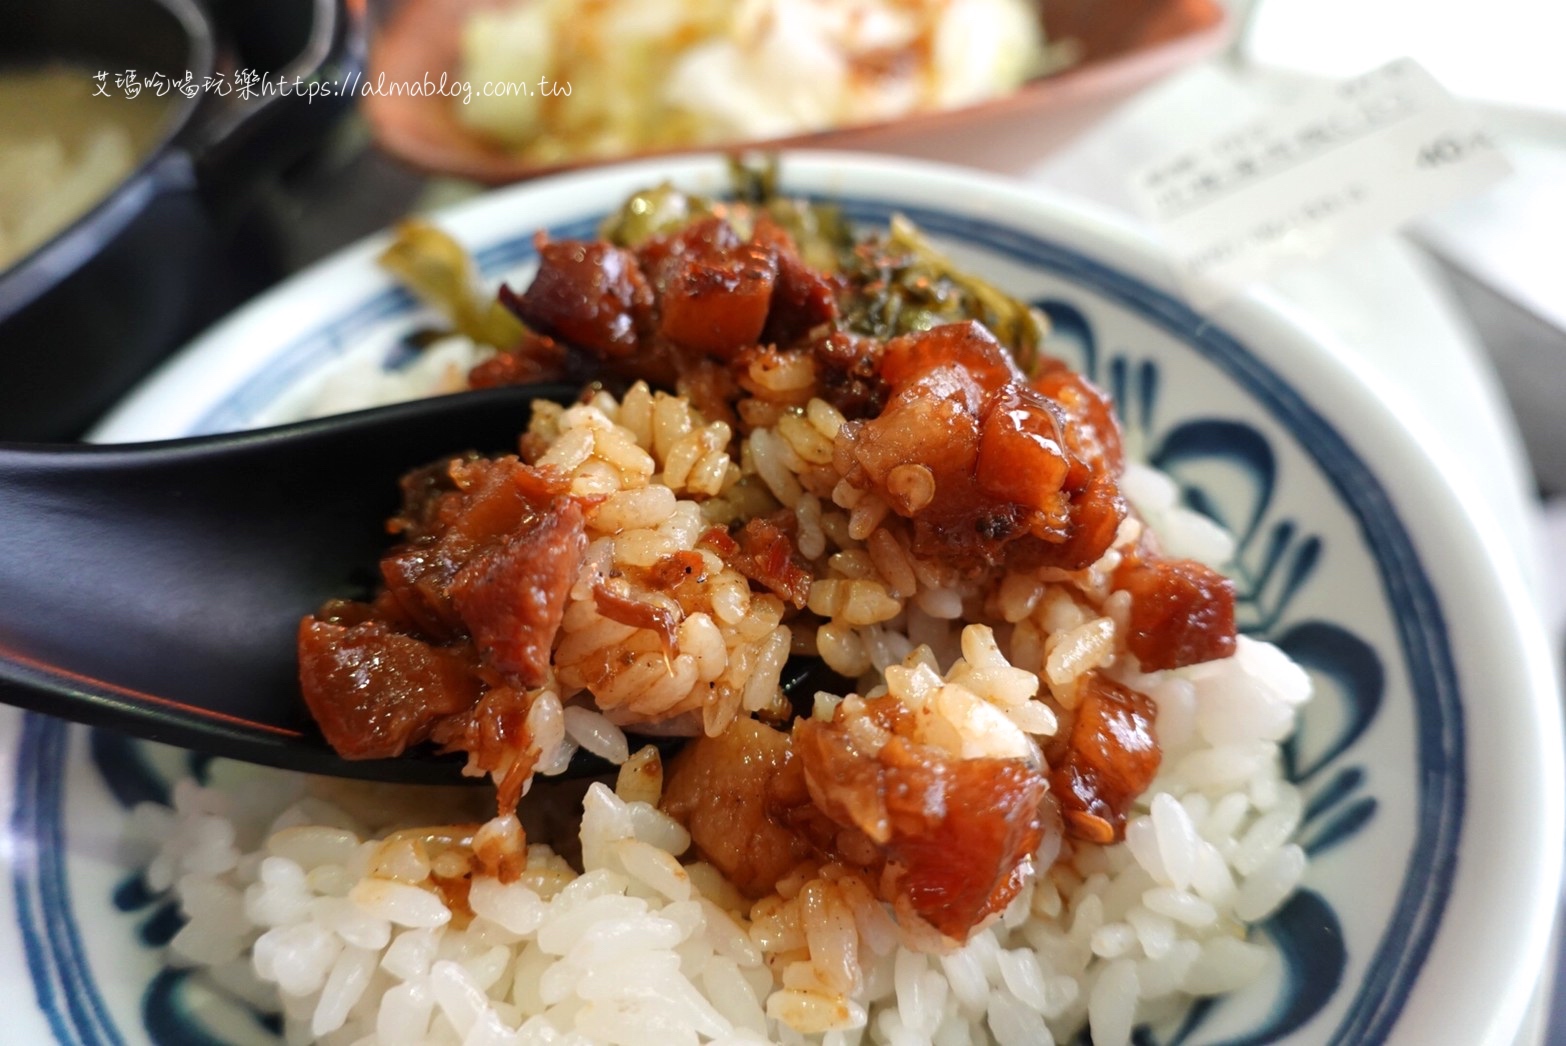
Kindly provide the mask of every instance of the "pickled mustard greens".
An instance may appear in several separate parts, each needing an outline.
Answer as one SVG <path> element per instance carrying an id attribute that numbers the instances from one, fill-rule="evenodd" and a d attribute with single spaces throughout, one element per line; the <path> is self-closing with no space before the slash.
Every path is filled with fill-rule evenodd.
<path id="1" fill-rule="evenodd" d="M 1039 365 L 1041 348 L 1049 328 L 1045 315 L 980 277 L 960 271 L 910 220 L 895 214 L 884 233 L 858 234 L 834 205 L 781 195 L 774 164 L 733 164 L 733 199 L 718 200 L 682 191 L 667 183 L 633 193 L 600 227 L 601 239 L 618 247 L 636 249 L 654 238 L 671 236 L 701 220 L 717 216 L 727 221 L 742 239 L 751 236 L 757 217 L 763 214 L 791 236 L 801 261 L 813 269 L 837 276 L 852 290 L 837 321 L 843 331 L 883 340 L 966 320 L 978 320 L 1011 352 L 1023 374 L 1033 374 Z M 398 227 L 393 243 L 379 261 L 415 295 L 437 310 L 454 330 L 483 345 L 507 350 L 524 334 L 519 320 L 484 291 L 472 259 L 455 239 L 424 221 L 407 221 Z"/>
<path id="2" fill-rule="evenodd" d="M 476 265 L 465 249 L 447 233 L 426 221 L 411 219 L 397 225 L 394 241 L 377 259 L 409 292 L 441 315 L 453 330 L 480 344 L 498 348 L 509 348 L 520 339 L 525 330 L 519 321 L 483 288 Z"/>

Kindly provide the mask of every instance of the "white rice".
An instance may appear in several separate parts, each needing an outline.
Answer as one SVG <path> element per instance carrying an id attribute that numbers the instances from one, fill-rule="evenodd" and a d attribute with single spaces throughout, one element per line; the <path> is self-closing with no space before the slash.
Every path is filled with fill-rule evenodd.
<path id="1" fill-rule="evenodd" d="M 706 865 L 690 865 L 689 834 L 647 802 L 632 772 L 615 789 L 595 782 L 582 800 L 580 875 L 548 846 L 530 846 L 528 868 L 516 884 L 475 876 L 468 898 L 471 920 L 430 889 L 428 856 L 370 841 L 385 834 L 384 791 L 331 802 L 312 795 L 272 813 L 235 809 L 237 792 L 180 784 L 173 814 L 148 806 L 135 819 L 165 841 L 147 871 L 154 888 L 172 884 L 189 920 L 170 945 L 170 962 L 195 968 L 227 994 L 270 1002 L 283 1015 L 290 1041 L 336 1043 L 962 1042 L 1067 1042 L 1085 1023 L 1098 1046 L 1127 1042 L 1134 1023 L 1174 1013 L 1189 997 L 1228 991 L 1249 982 L 1272 961 L 1267 950 L 1244 939 L 1244 925 L 1264 918 L 1290 895 L 1306 869 L 1304 854 L 1290 839 L 1301 815 L 1300 797 L 1278 774 L 1276 713 L 1306 696 L 1304 673 L 1284 675 L 1282 685 L 1254 686 L 1259 667 L 1276 667 L 1277 650 L 1244 637 L 1234 658 L 1166 675 L 1154 692 L 1189 694 L 1198 708 L 1250 683 L 1256 708 L 1231 712 L 1251 728 L 1242 742 L 1232 721 L 1218 744 L 1191 730 L 1183 746 L 1166 745 L 1165 768 L 1128 823 L 1124 844 L 1080 851 L 1073 865 L 1057 864 L 1023 891 L 996 922 L 951 953 L 928 955 L 853 878 L 815 877 L 789 899 L 749 909 Z M 568 708 L 566 731 L 585 746 L 608 750 L 625 736 Z M 1243 746 L 1253 755 L 1241 780 L 1223 758 Z M 299 784 L 280 774 L 285 804 Z"/>
<path id="2" fill-rule="evenodd" d="M 1071 579 L 1012 576 L 979 593 L 911 555 L 881 500 L 838 483 L 814 440 L 832 435 L 842 418 L 815 400 L 750 435 L 740 461 L 727 460 L 728 426 L 709 425 L 680 401 L 635 387 L 620 404 L 604 394 L 573 408 L 540 407 L 531 431 L 579 492 L 605 495 L 588 519 L 588 566 L 572 593 L 555 658 L 558 680 L 535 699 L 528 718 L 543 775 L 562 771 L 579 748 L 623 765 L 616 783 L 541 783 L 522 807 L 531 844 L 519 882 L 469 875 L 464 846 L 403 828 L 459 822 L 473 797 L 369 789 L 262 774 L 275 788 L 176 787 L 173 808 L 139 807 L 132 834 L 156 842 L 145 875 L 152 890 L 173 890 L 189 920 L 169 945 L 169 962 L 193 968 L 219 992 L 281 1014 L 288 1041 L 335 1044 L 712 1043 L 1047 1043 L 1072 1040 L 1085 1027 L 1097 1046 L 1127 1044 L 1138 1023 L 1170 1019 L 1197 997 L 1230 991 L 1261 975 L 1273 958 L 1245 934 L 1286 900 L 1306 873 L 1305 853 L 1291 840 L 1303 814 L 1300 794 L 1281 776 L 1279 750 L 1311 688 L 1307 674 L 1273 646 L 1243 636 L 1230 659 L 1145 675 L 1122 652 L 1126 604 L 1109 590 L 1118 551 Z M 622 723 L 689 713 L 710 732 L 776 701 L 784 659 L 801 642 L 850 678 L 872 672 L 915 715 L 917 739 L 961 757 L 1037 757 L 1085 671 L 1098 668 L 1153 699 L 1163 763 L 1153 786 L 1136 802 L 1119 845 L 1077 845 L 1060 861 L 1060 835 L 1047 832 L 1031 879 L 1000 916 L 954 949 L 893 915 L 853 868 L 829 862 L 787 874 L 772 895 L 752 904 L 695 853 L 687 830 L 658 809 L 662 769 L 647 751 L 633 752 Z M 676 656 L 635 645 L 641 632 L 600 615 L 591 589 L 619 563 L 650 565 L 674 551 L 690 551 L 712 520 L 743 515 L 748 476 L 798 515 L 800 539 L 826 564 L 810 587 L 809 604 L 825 623 L 798 638 L 781 622 L 782 604 L 713 558 L 709 611 L 683 607 Z M 1125 489 L 1168 548 L 1219 564 L 1233 552 L 1227 536 L 1179 505 L 1166 477 L 1133 465 Z M 588 682 L 572 674 L 611 647 L 635 653 L 616 677 L 591 681 L 595 710 L 574 697 Z M 988 625 L 953 626 L 986 600 Z M 514 822 L 491 822 L 480 833 L 516 834 Z M 841 699 L 821 694 L 815 714 L 829 715 Z M 1127 523 L 1116 547 L 1136 541 L 1139 525 Z"/>

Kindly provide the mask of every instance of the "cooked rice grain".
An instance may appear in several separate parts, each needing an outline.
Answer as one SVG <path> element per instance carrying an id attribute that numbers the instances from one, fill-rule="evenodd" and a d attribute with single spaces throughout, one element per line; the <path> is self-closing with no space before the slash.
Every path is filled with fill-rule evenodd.
<path id="1" fill-rule="evenodd" d="M 1233 989 L 1266 965 L 1268 952 L 1235 936 L 1242 923 L 1267 917 L 1299 885 L 1307 860 L 1292 838 L 1302 816 L 1301 796 L 1280 775 L 1279 749 L 1311 684 L 1276 648 L 1243 637 L 1233 658 L 1171 673 L 1141 674 L 1123 652 L 1128 599 L 1110 590 L 1112 570 L 1141 529 L 1129 520 L 1104 560 L 1085 571 L 1014 573 L 979 583 L 912 555 L 904 517 L 834 472 L 832 446 L 843 416 L 808 393 L 815 378 L 804 359 L 785 356 L 760 360 L 746 377 L 759 397 L 741 414 L 767 423 L 731 448 L 734 433 L 677 398 L 635 384 L 620 402 L 602 391 L 574 407 L 538 404 L 527 437 L 537 461 L 568 471 L 573 490 L 603 497 L 587 516 L 589 551 L 563 617 L 551 684 L 534 694 L 527 723 L 542 775 L 562 770 L 579 747 L 621 765 L 615 786 L 540 785 L 527 808 L 536 820 L 580 806 L 575 838 L 539 821 L 521 880 L 506 884 L 473 872 L 463 901 L 439 883 L 471 877 L 461 846 L 427 830 L 388 836 L 388 828 L 419 825 L 349 800 L 284 794 L 272 810 L 247 809 L 226 793 L 181 783 L 172 813 L 144 806 L 131 817 L 140 837 L 158 841 L 145 873 L 150 888 L 174 891 L 188 919 L 170 953 L 232 997 L 263 1002 L 282 1014 L 290 1039 L 344 1043 L 822 1042 L 1051 1043 L 1089 1028 L 1098 1046 L 1128 1042 L 1138 1019 L 1171 1012 L 1185 998 Z M 717 734 L 740 714 L 782 710 L 779 675 L 796 645 L 876 695 L 882 687 L 915 713 L 920 739 L 963 757 L 994 755 L 1040 760 L 1085 671 L 1099 668 L 1152 697 L 1164 759 L 1158 778 L 1132 811 L 1123 844 L 1062 850 L 1060 833 L 1048 832 L 1035 859 L 1036 875 L 998 918 L 955 949 L 893 913 L 848 866 L 805 862 L 754 904 L 691 852 L 687 830 L 657 809 L 664 772 L 655 748 L 632 751 L 625 730 L 659 720 Z M 805 617 L 697 545 L 707 527 L 782 509 L 795 513 L 797 550 L 814 574 Z M 1180 507 L 1172 482 L 1133 467 L 1126 490 L 1186 554 L 1218 559 L 1232 546 Z M 601 585 L 672 615 L 672 637 L 605 616 L 596 596 Z M 699 556 L 706 583 L 656 591 L 639 579 L 672 555 Z M 926 495 L 924 477 L 905 469 L 890 486 L 905 508 Z M 842 696 L 820 694 L 816 715 L 831 715 Z"/>

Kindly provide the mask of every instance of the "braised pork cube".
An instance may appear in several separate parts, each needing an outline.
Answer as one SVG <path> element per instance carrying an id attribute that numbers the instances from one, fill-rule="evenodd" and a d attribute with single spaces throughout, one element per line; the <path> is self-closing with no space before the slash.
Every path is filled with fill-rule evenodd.
<path id="1" fill-rule="evenodd" d="M 808 840 L 790 826 L 792 812 L 809 803 L 800 766 L 791 749 L 789 735 L 752 719 L 736 719 L 719 737 L 700 737 L 687 744 L 669 764 L 661 808 L 687 828 L 698 853 L 750 898 L 762 897 L 771 892 L 780 878 L 813 853 Z"/>
<path id="2" fill-rule="evenodd" d="M 1106 845 L 1124 837 L 1124 827 L 1132 802 L 1149 787 L 1161 763 L 1161 753 L 1153 729 L 1155 709 L 1149 698 L 1098 673 L 1090 670 L 1078 683 L 1078 702 L 1068 734 L 1047 752 L 1051 766 L 1048 783 L 1059 804 L 1069 836 Z"/>

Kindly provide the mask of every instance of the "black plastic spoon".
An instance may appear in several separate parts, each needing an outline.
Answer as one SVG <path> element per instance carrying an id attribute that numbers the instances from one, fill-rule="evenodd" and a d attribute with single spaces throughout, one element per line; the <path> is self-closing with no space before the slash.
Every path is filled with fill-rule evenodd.
<path id="1" fill-rule="evenodd" d="M 0 445 L 0 701 L 210 753 L 319 773 L 398 780 L 450 780 L 461 760 L 421 758 L 355 762 L 341 760 L 325 745 L 299 695 L 294 638 L 299 619 L 329 597 L 367 595 L 379 556 L 389 544 L 383 523 L 399 506 L 398 477 L 411 468 L 451 452 L 514 450 L 533 398 L 571 399 L 576 391 L 562 386 L 537 386 L 443 397 L 261 430 L 142 444 Z"/>
<path id="2" fill-rule="evenodd" d="M 261 430 L 142 444 L 49 446 L 0 444 L 0 701 L 209 753 L 316 773 L 400 781 L 449 782 L 457 778 L 461 758 L 414 754 L 393 760 L 344 761 L 325 745 L 298 693 L 295 639 L 299 619 L 330 597 L 367 595 L 388 540 L 383 523 L 399 506 L 398 477 L 412 468 L 450 453 L 514 451 L 534 399 L 574 400 L 577 386 L 539 385 L 459 394 Z M 788 689 L 814 689 L 820 663 L 791 664 Z"/>

